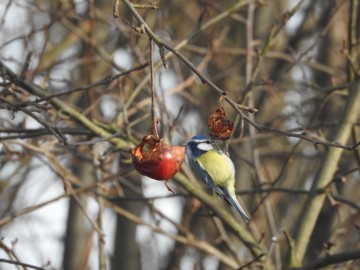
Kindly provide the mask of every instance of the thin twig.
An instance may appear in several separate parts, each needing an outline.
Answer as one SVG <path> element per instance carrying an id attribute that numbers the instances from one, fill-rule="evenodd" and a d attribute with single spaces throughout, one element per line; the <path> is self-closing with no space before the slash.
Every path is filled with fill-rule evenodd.
<path id="1" fill-rule="evenodd" d="M 0 220 L 0 227 L 1 227 L 11 222 L 16 218 L 26 214 L 28 214 L 41 208 L 55 202 L 64 198 L 70 197 L 71 195 L 65 193 L 54 198 L 39 204 L 27 207 L 14 212 L 7 216 L 1 219 Z M 93 189 L 95 187 L 93 186 L 94 185 L 82 188 L 76 190 L 75 189 L 73 193 L 81 193 L 87 190 Z"/>
<path id="2" fill-rule="evenodd" d="M 92 88 L 108 84 L 117 79 L 124 76 L 128 75 L 133 72 L 141 70 L 148 66 L 147 62 L 145 64 L 135 67 L 121 73 L 119 73 L 115 75 L 107 76 L 104 78 L 98 81 L 91 84 L 79 87 L 69 90 L 61 92 L 54 94 L 48 95 L 44 97 L 34 99 L 36 101 L 19 103 L 19 106 L 23 106 L 28 105 L 34 103 L 38 103 L 43 101 L 47 101 L 53 98 L 67 95 L 82 91 L 88 90 Z"/>
<path id="3" fill-rule="evenodd" d="M 95 170 L 95 174 L 96 182 L 98 183 L 97 188 L 97 192 L 101 191 L 102 185 L 102 180 L 104 177 L 102 167 L 102 154 L 100 151 L 100 145 L 97 145 L 93 147 L 93 163 L 96 169 Z M 99 270 L 106 270 L 106 264 L 105 243 L 104 234 L 98 234 L 99 264 Z M 95 197 L 99 206 L 99 210 L 97 216 L 96 223 L 101 232 L 103 231 L 103 222 L 104 204 L 103 197 L 96 194 Z"/>
<path id="4" fill-rule="evenodd" d="M 113 136 L 108 131 L 96 124 L 76 109 L 70 105 L 63 101 L 57 98 L 53 98 L 49 101 L 53 106 L 57 108 L 64 113 L 70 116 L 75 120 L 90 130 L 95 134 L 101 137 L 108 137 Z M 26 90 L 30 93 L 36 96 L 43 97 L 47 97 L 46 91 L 39 86 L 35 84 L 31 81 L 27 79 L 19 80 L 18 76 L 5 65 L 0 61 L 0 70 L 5 73 L 9 80 L 18 86 Z M 119 149 L 127 150 L 134 145 L 133 144 L 118 137 L 109 139 L 113 145 Z"/>
<path id="5" fill-rule="evenodd" d="M 138 9 L 155 9 L 153 10 L 159 9 L 159 7 L 157 3 L 149 3 L 147 4 L 133 4 L 134 7 Z"/>
<path id="6" fill-rule="evenodd" d="M 316 147 L 319 145 L 323 145 L 333 147 L 341 148 L 349 151 L 353 151 L 360 145 L 360 141 L 353 145 L 349 146 L 340 144 L 336 142 L 330 142 L 323 140 L 316 139 L 309 137 L 304 133 L 297 133 L 284 131 L 263 125 L 257 123 L 244 114 L 239 107 L 239 104 L 235 103 L 232 99 L 225 95 L 225 99 L 233 109 L 251 125 L 255 127 L 258 132 L 269 132 L 284 136 L 291 137 L 299 138 L 312 143 Z M 200 78 L 202 82 L 207 84 L 221 95 L 227 92 L 222 90 L 209 79 L 198 70 L 191 62 L 174 47 L 168 44 L 164 41 L 157 37 L 153 32 L 147 25 L 139 13 L 133 8 L 131 3 L 126 0 L 122 0 L 130 9 L 135 17 L 138 21 L 144 28 L 149 36 L 150 39 L 153 39 L 156 44 L 170 51 L 182 61 Z M 272 44 L 274 36 L 276 36 L 280 32 L 278 28 L 274 28 L 274 33 L 270 36 L 272 41 L 268 44 Z M 301 1 L 299 4 L 295 6 L 291 12 L 287 14 L 287 20 L 300 6 Z M 255 66 L 256 68 L 259 64 L 258 60 Z M 262 53 L 264 54 L 268 51 L 266 50 Z M 254 70 L 253 75 L 257 73 Z M 281 25 L 284 26 L 283 22 Z"/>
<path id="7" fill-rule="evenodd" d="M 8 105 L 13 111 L 17 111 L 20 110 L 28 115 L 34 119 L 48 130 L 57 139 L 59 143 L 64 143 L 65 140 L 63 136 L 57 132 L 55 127 L 51 124 L 48 123 L 39 116 L 34 113 L 30 110 L 25 108 L 20 108 L 22 109 L 16 108 L 18 107 L 5 99 L 1 97 L 0 96 L 0 101 Z"/>
<path id="8" fill-rule="evenodd" d="M 323 155 L 321 163 L 312 183 L 311 191 L 299 216 L 297 222 L 297 226 L 295 230 L 295 237 L 297 253 L 299 261 L 302 261 L 308 248 L 312 233 L 326 197 L 325 193 L 320 195 L 313 192 L 320 188 L 327 187 L 333 179 L 342 154 L 342 150 L 337 148 L 329 148 Z M 345 143 L 350 137 L 353 124 L 357 119 L 359 115 L 358 104 L 360 104 L 360 80 L 354 82 L 350 88 L 350 92 L 347 98 L 340 120 L 340 124 L 337 128 L 332 137 L 342 143 Z"/>
<path id="9" fill-rule="evenodd" d="M 128 211 L 110 202 L 105 202 L 109 208 L 110 207 L 118 214 L 124 217 L 134 223 L 145 226 L 152 230 L 152 231 L 166 236 L 180 243 L 184 244 L 188 246 L 194 247 L 205 253 L 215 256 L 225 265 L 234 269 L 238 268 L 238 263 L 226 254 L 219 250 L 214 247 L 208 243 L 197 239 L 179 235 L 175 234 L 168 233 L 159 227 L 143 221 L 139 217 Z"/>
<path id="10" fill-rule="evenodd" d="M 25 268 L 25 267 L 37 270 L 48 270 L 45 268 L 41 267 L 18 261 L 4 259 L 0 258 L 0 262 L 9 264 L 21 266 Z"/>
<path id="11" fill-rule="evenodd" d="M 156 110 L 156 98 L 154 82 L 153 60 L 153 51 L 154 43 L 152 39 L 150 39 L 150 77 L 151 97 L 151 107 L 152 127 L 152 133 L 158 141 L 160 139 L 159 134 L 157 129 L 158 121 Z"/>

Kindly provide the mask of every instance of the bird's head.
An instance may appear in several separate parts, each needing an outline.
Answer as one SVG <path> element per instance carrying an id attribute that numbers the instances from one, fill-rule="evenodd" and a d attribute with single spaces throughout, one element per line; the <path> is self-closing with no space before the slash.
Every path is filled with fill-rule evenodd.
<path id="1" fill-rule="evenodd" d="M 206 136 L 200 135 L 195 135 L 197 136 L 193 136 L 186 146 L 186 151 L 187 155 L 193 158 L 195 158 L 201 155 L 206 152 L 214 149 L 213 145 L 214 143 L 213 141 L 209 140 Z"/>

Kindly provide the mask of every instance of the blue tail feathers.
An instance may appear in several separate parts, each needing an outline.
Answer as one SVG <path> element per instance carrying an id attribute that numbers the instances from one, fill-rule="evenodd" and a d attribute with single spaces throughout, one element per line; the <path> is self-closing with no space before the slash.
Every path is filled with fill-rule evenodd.
<path id="1" fill-rule="evenodd" d="M 232 197 L 229 192 L 226 188 L 222 188 L 222 190 L 224 193 L 224 199 L 234 207 L 235 207 L 242 217 L 247 223 L 251 220 L 250 219 L 247 215 L 245 211 L 241 206 L 239 202 L 238 202 L 236 198 Z"/>

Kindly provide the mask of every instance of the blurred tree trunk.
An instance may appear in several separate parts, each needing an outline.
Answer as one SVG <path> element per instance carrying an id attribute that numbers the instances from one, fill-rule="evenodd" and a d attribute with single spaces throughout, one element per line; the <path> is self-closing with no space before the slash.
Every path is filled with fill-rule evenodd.
<path id="1" fill-rule="evenodd" d="M 78 203 L 72 196 L 69 205 L 69 210 L 68 215 L 67 226 L 64 243 L 63 269 L 70 270 L 80 270 L 87 269 L 86 262 L 87 264 L 86 251 L 86 243 L 91 235 L 88 230 L 85 229 L 86 222 L 84 214 L 80 208 Z M 84 161 L 80 161 L 78 166 L 75 166 L 75 174 L 79 176 L 79 179 L 83 180 L 83 184 L 93 181 L 93 168 L 92 164 Z M 80 199 L 82 206 L 86 207 L 86 194 L 79 194 L 78 197 Z"/>
<path id="2" fill-rule="evenodd" d="M 114 245 L 114 251 L 112 259 L 111 268 L 112 270 L 125 269 L 141 269 L 141 265 L 140 250 L 139 246 L 136 241 L 136 233 L 137 225 L 129 220 L 117 214 L 116 225 L 116 229 Z M 139 216 L 143 207 L 143 203 L 136 201 L 131 200 L 127 201 L 122 201 L 118 203 L 119 207 L 120 207 L 138 216 Z"/>

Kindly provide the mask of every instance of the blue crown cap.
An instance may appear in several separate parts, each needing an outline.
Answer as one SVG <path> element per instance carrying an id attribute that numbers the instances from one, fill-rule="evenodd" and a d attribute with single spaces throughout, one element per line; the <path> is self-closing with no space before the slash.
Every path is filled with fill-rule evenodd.
<path id="1" fill-rule="evenodd" d="M 208 139 L 207 136 L 201 135 L 196 135 L 192 137 L 191 140 L 207 140 Z"/>

